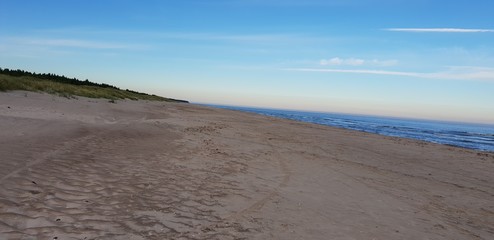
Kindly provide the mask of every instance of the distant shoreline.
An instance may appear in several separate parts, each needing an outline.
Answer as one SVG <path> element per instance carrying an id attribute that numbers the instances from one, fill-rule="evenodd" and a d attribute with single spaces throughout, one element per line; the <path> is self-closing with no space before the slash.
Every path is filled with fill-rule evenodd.
<path id="1" fill-rule="evenodd" d="M 324 114 L 345 115 L 350 116 L 363 117 L 382 118 L 387 119 L 406 120 L 428 122 L 433 122 L 455 124 L 459 124 L 478 125 L 483 126 L 494 127 L 494 123 L 477 122 L 446 120 L 434 119 L 424 118 L 404 117 L 400 117 L 384 115 L 361 114 L 355 113 L 331 112 L 318 111 L 293 109 L 283 108 L 257 107 L 251 106 L 233 105 L 215 104 L 206 103 L 190 102 L 193 104 L 204 106 L 208 106 L 221 108 L 225 109 L 230 108 L 249 109 L 272 110 L 277 111 L 298 112 L 314 114 Z"/>
<path id="2" fill-rule="evenodd" d="M 366 115 L 312 112 L 306 111 L 248 107 L 241 107 L 221 105 L 215 105 L 207 104 L 206 106 L 254 113 L 273 117 L 317 124 L 325 126 L 330 126 L 345 129 L 377 134 L 384 136 L 405 138 L 457 147 L 474 150 L 478 150 L 486 152 L 494 152 L 494 125 L 475 123 L 467 123 L 446 121 L 405 118 L 385 117 Z M 336 120 L 351 119 L 353 123 L 343 124 L 340 122 L 335 122 L 327 121 L 329 117 Z M 389 128 L 393 128 L 403 130 L 401 131 L 390 131 Z M 426 131 L 427 135 L 422 134 L 418 131 Z M 386 132 L 383 128 L 388 128 Z M 462 141 L 468 141 L 464 144 Z M 448 133 L 450 136 L 445 137 Z M 415 125 L 419 124 L 419 128 Z M 447 128 L 442 130 L 440 128 Z M 484 140 L 478 139 L 483 138 Z"/>

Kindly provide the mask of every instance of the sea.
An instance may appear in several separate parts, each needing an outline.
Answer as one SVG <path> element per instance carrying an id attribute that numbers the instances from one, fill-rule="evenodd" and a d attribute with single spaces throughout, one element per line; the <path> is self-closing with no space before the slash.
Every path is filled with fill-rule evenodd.
<path id="1" fill-rule="evenodd" d="M 336 127 L 389 136 L 406 138 L 453 146 L 489 152 L 494 152 L 494 124 L 482 124 L 451 122 L 397 118 L 374 116 L 355 115 L 334 113 L 324 113 L 300 111 L 244 107 L 225 106 L 217 105 L 208 105 L 214 107 L 254 113 L 269 116 Z"/>

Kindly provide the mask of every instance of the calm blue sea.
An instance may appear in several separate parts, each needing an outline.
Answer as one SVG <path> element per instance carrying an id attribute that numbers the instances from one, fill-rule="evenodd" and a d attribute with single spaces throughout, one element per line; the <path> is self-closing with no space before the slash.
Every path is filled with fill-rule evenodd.
<path id="1" fill-rule="evenodd" d="M 436 143 L 456 146 L 484 151 L 494 152 L 494 125 L 490 125 L 433 121 L 409 119 L 403 119 L 382 117 L 326 113 L 321 113 L 297 111 L 268 109 L 242 107 L 222 106 L 214 105 L 214 107 L 250 112 L 269 116 L 325 125 L 379 134 L 389 136 L 401 137 L 421 140 Z"/>

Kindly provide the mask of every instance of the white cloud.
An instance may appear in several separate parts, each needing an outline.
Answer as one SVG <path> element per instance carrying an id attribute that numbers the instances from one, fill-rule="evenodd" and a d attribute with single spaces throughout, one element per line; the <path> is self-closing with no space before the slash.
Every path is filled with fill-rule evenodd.
<path id="1" fill-rule="evenodd" d="M 43 46 L 50 47 L 69 47 L 73 48 L 96 49 L 142 49 L 147 47 L 142 45 L 126 44 L 111 42 L 92 41 L 75 39 L 57 38 L 9 38 L 8 41 L 17 45 Z"/>
<path id="2" fill-rule="evenodd" d="M 329 65 L 341 65 L 343 61 L 344 60 L 340 60 L 342 59 L 335 57 L 337 58 L 327 59 L 329 60 L 324 59 L 320 60 L 320 65 L 324 65 L 322 66 Z"/>
<path id="3" fill-rule="evenodd" d="M 57 36 L 71 38 L 99 41 L 99 39 L 108 39 L 112 41 L 120 42 L 122 38 L 128 43 L 140 43 L 149 44 L 150 46 L 159 47 L 160 43 L 175 42 L 192 45 L 197 44 L 204 46 L 211 43 L 218 44 L 259 45 L 257 46 L 268 45 L 278 47 L 290 45 L 310 45 L 341 41 L 334 37 L 328 37 L 315 34 L 292 32 L 276 32 L 272 33 L 254 32 L 247 32 L 243 33 L 233 32 L 188 31 L 153 31 L 131 30 L 99 29 L 101 28 L 55 28 L 53 29 L 38 29 L 33 31 L 34 35 L 50 38 L 50 36 Z M 101 44 L 107 45 L 106 42 Z"/>
<path id="4" fill-rule="evenodd" d="M 378 66 L 392 66 L 397 64 L 399 62 L 396 60 L 379 60 L 377 59 L 367 60 L 356 58 L 354 58 L 342 59 L 338 57 L 333 57 L 335 58 L 328 59 L 324 59 L 320 60 L 320 65 L 325 66 L 359 66 L 363 65 Z"/>
<path id="5" fill-rule="evenodd" d="M 447 33 L 470 33 L 489 32 L 494 32 L 494 29 L 475 29 L 455 28 L 387 28 L 386 31 L 405 32 L 426 32 Z"/>
<path id="6" fill-rule="evenodd" d="M 417 74 L 416 73 L 406 72 L 388 71 L 378 70 L 349 69 L 332 69 L 310 68 L 289 68 L 287 69 L 282 69 L 285 70 L 293 71 L 310 72 L 319 72 L 340 73 L 347 73 L 368 74 L 389 75 L 411 76 L 417 76 Z"/>
<path id="7" fill-rule="evenodd" d="M 335 39 L 316 35 L 296 33 L 248 33 L 244 34 L 217 32 L 207 32 L 199 31 L 187 32 L 153 31 L 116 30 L 108 29 L 67 28 L 56 28 L 54 29 L 40 29 L 33 31 L 37 34 L 41 34 L 47 36 L 55 34 L 59 35 L 82 36 L 79 38 L 92 38 L 101 37 L 109 39 L 114 39 L 118 38 L 123 39 L 133 39 L 141 41 L 145 39 L 175 40 L 224 42 L 241 43 L 279 44 L 292 43 L 307 44 L 315 42 L 326 42 L 330 40 L 334 40 Z"/>
<path id="8" fill-rule="evenodd" d="M 494 82 L 494 68 L 477 67 L 463 66 L 457 67 L 450 67 L 445 71 L 432 72 L 428 73 L 418 72 L 387 71 L 379 70 L 355 69 L 332 69 L 310 68 L 296 68 L 282 69 L 285 70 L 291 71 L 310 72 L 342 73 L 359 74 L 387 75 L 398 76 L 402 76 L 420 78 L 436 79 L 457 80 L 467 80 L 490 81 Z"/>
<path id="9" fill-rule="evenodd" d="M 335 58 L 327 59 L 328 60 L 324 59 L 320 60 L 320 64 L 323 65 L 343 65 L 358 66 L 364 64 L 365 60 L 354 58 L 343 59 L 336 57 Z"/>
<path id="10" fill-rule="evenodd" d="M 391 66 L 397 65 L 398 63 L 398 61 L 396 60 L 383 60 L 373 59 L 369 62 L 371 62 L 371 65 L 378 66 L 386 67 Z"/>
<path id="11" fill-rule="evenodd" d="M 424 76 L 430 78 L 445 79 L 468 80 L 477 80 L 494 81 L 494 68 L 481 67 L 463 66 L 456 66 L 452 67 L 449 67 L 447 71 L 438 72 L 434 73 L 428 73 Z"/>

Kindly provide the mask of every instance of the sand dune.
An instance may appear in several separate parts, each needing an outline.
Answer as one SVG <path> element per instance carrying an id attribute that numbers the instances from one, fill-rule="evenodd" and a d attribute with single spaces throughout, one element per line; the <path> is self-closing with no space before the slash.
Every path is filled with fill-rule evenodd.
<path id="1" fill-rule="evenodd" d="M 404 139 L 387 137 L 231 111 L 184 104 L 138 101 L 120 101 L 116 103 L 85 98 L 69 99 L 39 93 L 12 92 L 0 94 L 0 235 L 0 239 L 494 239 L 494 155 L 486 153 Z"/>

